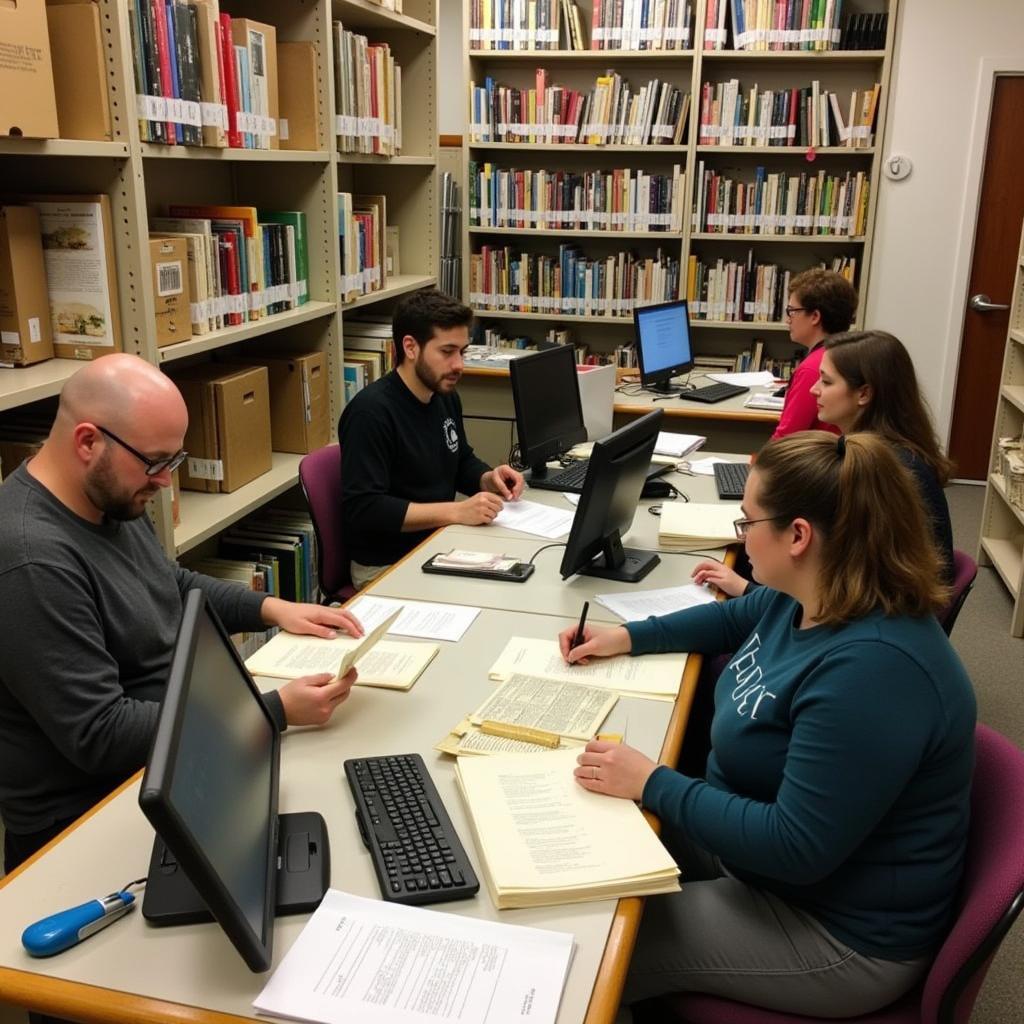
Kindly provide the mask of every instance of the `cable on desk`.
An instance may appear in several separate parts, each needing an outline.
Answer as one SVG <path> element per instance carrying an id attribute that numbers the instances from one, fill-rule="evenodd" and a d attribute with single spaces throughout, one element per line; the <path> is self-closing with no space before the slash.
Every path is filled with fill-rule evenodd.
<path id="1" fill-rule="evenodd" d="M 536 557 L 542 552 L 550 548 L 566 547 L 566 542 L 555 542 L 557 543 L 548 544 L 541 547 L 530 557 L 528 564 L 533 564 Z"/>

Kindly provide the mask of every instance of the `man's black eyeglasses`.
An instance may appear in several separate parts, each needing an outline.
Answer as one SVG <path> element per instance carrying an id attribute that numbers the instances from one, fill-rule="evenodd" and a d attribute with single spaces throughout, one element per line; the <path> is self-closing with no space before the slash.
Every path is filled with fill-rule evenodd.
<path id="1" fill-rule="evenodd" d="M 146 466 L 145 475 L 151 477 L 157 475 L 166 470 L 172 472 L 184 462 L 188 454 L 184 449 L 173 455 L 165 458 L 153 459 L 143 454 L 112 432 L 102 426 L 97 425 L 97 429 L 103 434 L 124 448 L 142 462 Z"/>

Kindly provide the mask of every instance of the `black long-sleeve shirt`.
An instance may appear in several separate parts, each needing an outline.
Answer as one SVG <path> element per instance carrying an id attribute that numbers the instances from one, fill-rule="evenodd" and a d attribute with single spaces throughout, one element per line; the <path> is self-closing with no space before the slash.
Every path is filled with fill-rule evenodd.
<path id="1" fill-rule="evenodd" d="M 0 603 L 6 618 L 0 655 L 0 811 L 7 829 L 21 835 L 42 830 L 63 819 L 78 816 L 145 763 L 152 741 L 186 592 L 201 587 L 229 632 L 263 629 L 260 607 L 266 596 L 180 568 L 167 559 L 146 516 L 130 522 L 107 521 L 97 525 L 76 515 L 20 466 L 0 487 Z M 268 708 L 283 729 L 284 716 L 277 693 L 266 694 Z"/>
<path id="2" fill-rule="evenodd" d="M 361 390 L 345 408 L 339 422 L 342 482 L 342 523 L 349 557 L 364 565 L 386 565 L 394 563 L 422 541 L 431 531 L 401 532 L 409 504 L 453 501 L 457 492 L 470 495 L 480 491 L 480 478 L 490 467 L 475 455 L 465 435 L 461 403 L 456 393 L 432 395 L 428 403 L 421 402 L 408 388 L 395 370 Z"/>

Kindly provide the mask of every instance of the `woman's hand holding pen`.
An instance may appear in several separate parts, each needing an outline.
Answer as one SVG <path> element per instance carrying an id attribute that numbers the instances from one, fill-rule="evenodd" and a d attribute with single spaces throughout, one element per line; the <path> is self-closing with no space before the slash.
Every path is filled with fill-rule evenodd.
<path id="1" fill-rule="evenodd" d="M 559 645 L 562 656 L 570 664 L 586 664 L 589 657 L 608 657 L 629 652 L 631 648 L 631 638 L 625 627 L 619 626 L 596 630 L 586 625 L 583 631 L 583 642 L 573 647 L 578 627 L 572 626 L 559 633 Z"/>

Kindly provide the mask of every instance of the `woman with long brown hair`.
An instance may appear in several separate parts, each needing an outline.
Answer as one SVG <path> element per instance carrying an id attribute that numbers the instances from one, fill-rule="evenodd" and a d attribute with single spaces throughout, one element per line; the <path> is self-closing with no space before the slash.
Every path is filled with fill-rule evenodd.
<path id="1" fill-rule="evenodd" d="M 702 991 L 790 1013 L 829 1017 L 855 1016 L 878 1009 L 903 995 L 922 978 L 952 919 L 966 846 L 976 707 L 969 679 L 933 614 L 948 599 L 914 479 L 886 440 L 869 432 L 837 437 L 813 430 L 771 442 L 761 451 L 748 479 L 737 527 L 760 587 L 742 597 L 602 630 L 585 629 L 585 642 L 572 649 L 573 628 L 560 635 L 562 654 L 570 662 L 619 654 L 736 651 L 715 685 L 711 754 L 703 780 L 660 766 L 630 747 L 592 740 L 578 759 L 577 782 L 591 792 L 640 801 L 663 820 L 663 840 L 684 869 L 681 892 L 648 899 L 624 995 L 626 1003 L 674 991 Z"/>

